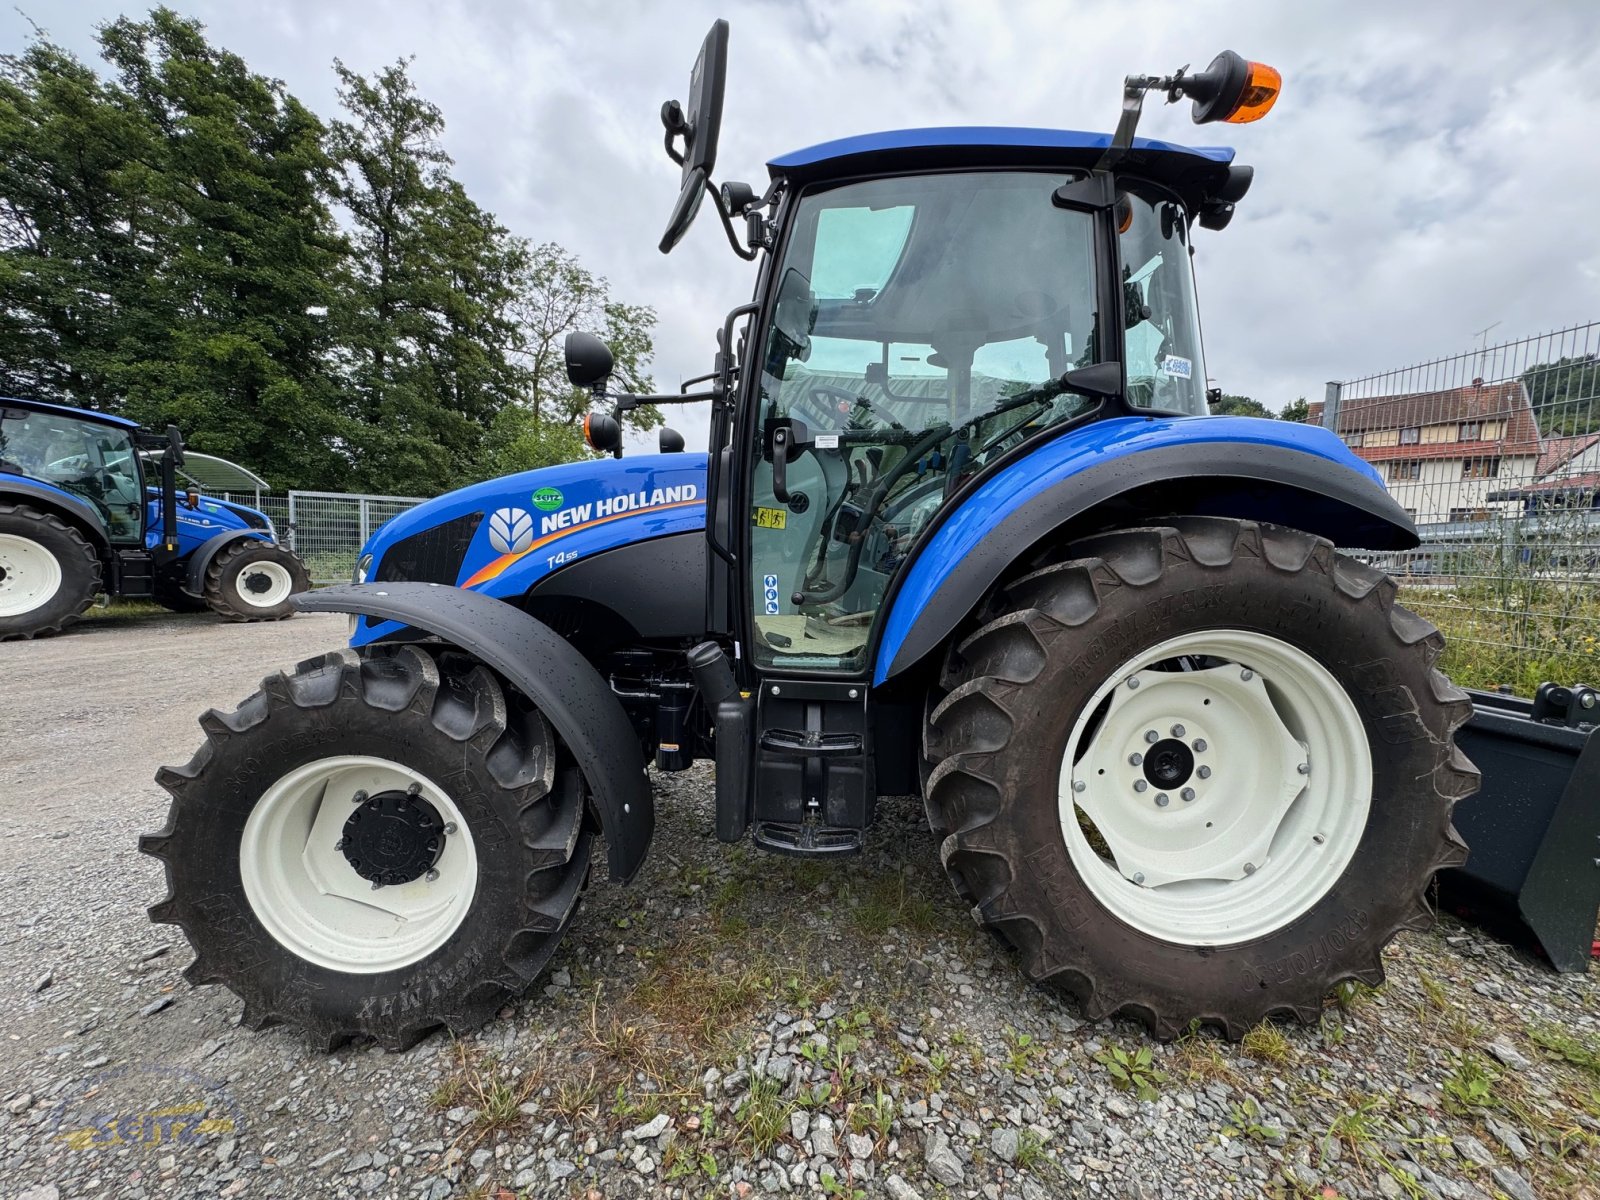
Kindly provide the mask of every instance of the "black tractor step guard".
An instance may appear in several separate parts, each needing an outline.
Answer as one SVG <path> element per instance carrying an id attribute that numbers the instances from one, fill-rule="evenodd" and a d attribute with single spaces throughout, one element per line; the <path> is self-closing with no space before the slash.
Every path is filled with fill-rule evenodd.
<path id="1" fill-rule="evenodd" d="M 417 582 L 396 582 L 379 584 L 341 585 L 299 594 L 294 601 L 300 611 L 357 613 L 381 620 L 398 621 L 457 646 L 505 677 L 535 703 L 574 755 L 593 796 L 607 844 L 610 875 L 616 882 L 629 882 L 643 863 L 654 829 L 653 800 L 640 745 L 627 714 L 606 683 L 576 649 L 552 629 L 507 602 L 451 586 Z"/>
<path id="2" fill-rule="evenodd" d="M 1517 943 L 1533 939 L 1558 972 L 1584 972 L 1591 960 L 1600 900 L 1600 735 L 1600 694 L 1591 688 L 1543 684 L 1534 700 L 1486 692 L 1471 692 L 1476 712 L 1457 734 L 1457 743 L 1482 772 L 1482 789 L 1456 806 L 1453 821 L 1471 850 L 1466 864 L 1439 874 L 1441 909 L 1464 915 Z"/>

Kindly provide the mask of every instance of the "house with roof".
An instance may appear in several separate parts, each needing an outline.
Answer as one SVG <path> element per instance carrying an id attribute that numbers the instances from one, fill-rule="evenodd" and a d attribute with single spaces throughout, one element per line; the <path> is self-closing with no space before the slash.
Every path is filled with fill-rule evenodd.
<path id="1" fill-rule="evenodd" d="M 1600 509 L 1600 431 L 1563 437 L 1546 437 L 1534 481 L 1490 494 L 1490 501 L 1516 501 L 1529 513 L 1559 509 Z"/>
<path id="2" fill-rule="evenodd" d="M 1521 511 L 1521 499 L 1507 493 L 1537 482 L 1547 452 L 1522 381 L 1517 379 L 1490 383 L 1478 379 L 1465 386 L 1420 393 L 1343 398 L 1338 410 L 1336 432 L 1357 455 L 1377 468 L 1392 493 L 1419 524 L 1484 520 Z M 1309 404 L 1308 423 L 1323 424 L 1323 403 Z"/>

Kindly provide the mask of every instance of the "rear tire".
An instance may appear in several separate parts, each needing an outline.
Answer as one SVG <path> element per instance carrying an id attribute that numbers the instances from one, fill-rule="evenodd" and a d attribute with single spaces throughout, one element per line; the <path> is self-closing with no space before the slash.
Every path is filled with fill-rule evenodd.
<path id="1" fill-rule="evenodd" d="M 152 921 L 179 925 L 197 954 L 185 977 L 193 984 L 222 983 L 245 1001 L 243 1024 L 257 1030 L 282 1021 L 304 1027 L 316 1044 L 330 1050 L 355 1036 L 370 1036 L 392 1050 L 403 1050 L 442 1024 L 459 1034 L 479 1026 L 526 989 L 544 967 L 572 919 L 588 875 L 590 847 L 581 779 L 575 767 L 558 765 L 558 744 L 546 720 L 482 666 L 457 653 L 434 656 L 419 646 L 378 646 L 369 652 L 339 651 L 264 680 L 262 689 L 231 713 L 209 711 L 200 719 L 207 739 L 186 767 L 161 769 L 156 779 L 172 796 L 165 829 L 140 839 L 141 850 L 163 861 L 169 894 L 149 910 Z M 397 870 L 375 888 L 373 871 Z M 365 841 L 352 834 L 359 812 Z"/>
<path id="2" fill-rule="evenodd" d="M 1110 533 L 1070 547 L 1070 560 L 1024 576 L 999 593 L 985 623 L 952 651 L 925 735 L 930 820 L 945 831 L 941 859 L 980 923 L 996 929 L 1017 950 L 1029 978 L 1074 993 L 1089 1019 L 1127 1013 L 1169 1038 L 1197 1019 L 1239 1038 L 1262 1018 L 1282 1013 L 1315 1022 L 1329 989 L 1341 981 L 1382 982 L 1381 949 L 1402 929 L 1425 929 L 1433 918 L 1424 893 L 1437 869 L 1463 862 L 1466 849 L 1449 822 L 1452 807 L 1477 787 L 1477 770 L 1453 745 L 1453 731 L 1471 715 L 1470 699 L 1434 669 L 1444 641 L 1430 624 L 1395 604 L 1396 586 L 1385 574 L 1337 554 L 1329 542 L 1298 531 L 1241 521 L 1187 517 L 1166 527 Z"/>
<path id="3" fill-rule="evenodd" d="M 294 614 L 293 596 L 309 588 L 308 572 L 298 556 L 283 546 L 249 537 L 224 546 L 206 567 L 203 598 L 209 607 L 226 618 L 236 621 L 281 620 Z"/>
<path id="4" fill-rule="evenodd" d="M 0 640 L 28 638 L 57 633 L 84 613 L 101 587 L 101 565 L 95 550 L 76 529 L 50 514 L 22 505 L 0 505 Z"/>

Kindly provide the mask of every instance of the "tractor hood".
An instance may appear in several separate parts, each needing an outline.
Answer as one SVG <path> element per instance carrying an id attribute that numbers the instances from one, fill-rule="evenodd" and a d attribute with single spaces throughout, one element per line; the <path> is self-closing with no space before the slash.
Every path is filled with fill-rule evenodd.
<path id="1" fill-rule="evenodd" d="M 371 582 L 416 581 L 455 585 L 496 597 L 519 597 L 542 578 L 582 558 L 634 542 L 704 529 L 707 456 L 703 453 L 676 453 L 583 461 L 509 475 L 447 493 L 395 517 L 376 532 L 363 547 L 357 578 Z M 359 645 L 399 628 L 391 623 L 370 627 L 363 618 L 352 644 Z"/>

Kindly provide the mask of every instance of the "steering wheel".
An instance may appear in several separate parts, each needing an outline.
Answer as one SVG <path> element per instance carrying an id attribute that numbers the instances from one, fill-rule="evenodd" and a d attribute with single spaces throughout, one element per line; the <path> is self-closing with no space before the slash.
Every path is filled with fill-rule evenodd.
<path id="1" fill-rule="evenodd" d="M 900 421 L 890 413 L 882 409 L 871 399 L 865 395 L 842 388 L 824 384 L 815 384 L 809 388 L 809 397 L 825 410 L 838 411 L 842 417 L 859 404 L 863 405 L 887 424 L 900 425 Z M 846 406 L 842 410 L 826 402 L 830 399 L 841 402 Z"/>

